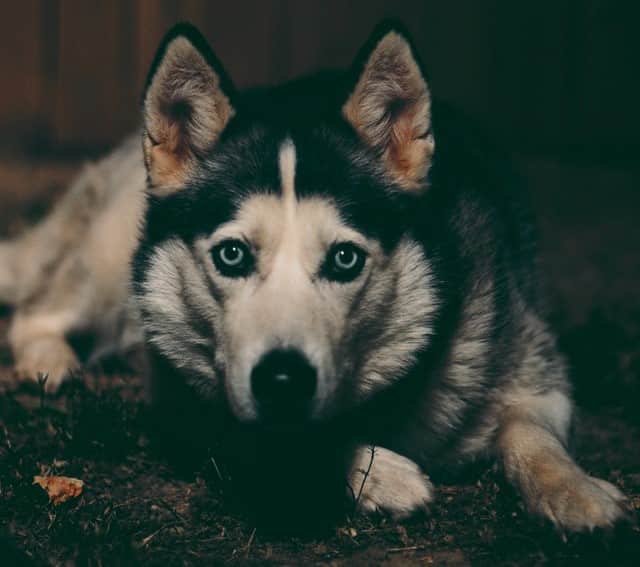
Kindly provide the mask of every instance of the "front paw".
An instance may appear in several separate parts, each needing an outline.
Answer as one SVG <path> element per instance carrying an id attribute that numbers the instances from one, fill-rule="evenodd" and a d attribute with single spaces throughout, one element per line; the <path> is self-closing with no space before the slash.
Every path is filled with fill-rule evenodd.
<path id="1" fill-rule="evenodd" d="M 16 372 L 21 379 L 30 380 L 38 380 L 40 376 L 46 376 L 45 389 L 49 392 L 56 392 L 64 380 L 70 376 L 73 371 L 79 369 L 79 362 L 71 347 L 62 339 L 55 337 L 36 338 L 20 350 L 16 356 Z"/>
<path id="2" fill-rule="evenodd" d="M 359 447 L 356 453 L 349 477 L 349 483 L 356 503 L 357 509 L 365 513 L 374 513 L 381 512 L 389 514 L 395 519 L 406 518 L 421 510 L 425 510 L 433 499 L 433 486 L 428 478 L 413 461 L 387 449 L 376 447 Z"/>
<path id="3" fill-rule="evenodd" d="M 626 499 L 622 492 L 611 483 L 588 475 L 578 468 L 570 473 L 546 485 L 537 502 L 530 504 L 534 510 L 551 520 L 560 530 L 573 532 L 592 531 L 597 528 L 610 528 L 626 516 Z"/>

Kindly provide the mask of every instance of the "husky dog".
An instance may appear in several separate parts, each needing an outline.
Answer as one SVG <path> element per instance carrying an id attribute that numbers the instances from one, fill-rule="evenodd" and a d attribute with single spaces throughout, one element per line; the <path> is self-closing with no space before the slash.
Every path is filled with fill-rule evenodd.
<path id="1" fill-rule="evenodd" d="M 189 25 L 179 25 L 162 41 L 143 94 L 143 136 L 130 139 L 103 161 L 87 167 L 52 214 L 25 236 L 0 245 L 0 298 L 16 306 L 9 336 L 19 374 L 30 377 L 46 372 L 52 389 L 79 363 L 66 337 L 82 331 L 95 334 L 97 354 L 143 341 L 150 361 L 151 395 L 166 412 L 165 426 L 170 430 L 199 413 L 269 433 L 270 439 L 306 438 L 291 432 L 334 430 L 322 459 L 333 452 L 358 497 L 359 509 L 405 517 L 427 506 L 434 496 L 427 471 L 449 469 L 485 457 L 496 458 L 530 511 L 569 531 L 609 526 L 624 515 L 624 497 L 616 487 L 583 471 L 566 452 L 572 411 L 566 367 L 543 316 L 536 280 L 532 228 L 514 181 L 502 163 L 446 109 L 434 103 L 413 47 L 399 26 L 386 26 L 374 33 L 349 73 L 302 80 L 277 88 L 238 94 L 201 35 Z M 239 452 L 252 450 L 234 441 Z"/>

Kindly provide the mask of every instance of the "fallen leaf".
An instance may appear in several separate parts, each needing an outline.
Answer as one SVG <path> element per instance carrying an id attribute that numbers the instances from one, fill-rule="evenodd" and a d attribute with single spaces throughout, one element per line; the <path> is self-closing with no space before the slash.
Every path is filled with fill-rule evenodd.
<path id="1" fill-rule="evenodd" d="M 34 476 L 33 483 L 38 485 L 46 491 L 52 504 L 56 506 L 72 498 L 78 497 L 82 493 L 84 482 L 75 478 L 60 476 Z"/>
<path id="2" fill-rule="evenodd" d="M 358 533 L 356 529 L 352 527 L 341 527 L 337 530 L 340 535 L 343 535 L 349 537 L 353 539 L 357 537 Z"/>

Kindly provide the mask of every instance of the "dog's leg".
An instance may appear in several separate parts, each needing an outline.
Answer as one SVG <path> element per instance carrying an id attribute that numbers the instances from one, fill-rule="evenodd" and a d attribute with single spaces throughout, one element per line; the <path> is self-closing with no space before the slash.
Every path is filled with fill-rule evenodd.
<path id="1" fill-rule="evenodd" d="M 51 313 L 23 313 L 19 311 L 15 315 L 9 333 L 9 339 L 14 355 L 16 371 L 21 378 L 36 380 L 40 374 L 47 375 L 46 390 L 51 391 L 56 391 L 62 382 L 79 364 L 75 354 L 64 337 L 70 326 L 68 314 L 62 313 L 57 314 Z"/>
<path id="2" fill-rule="evenodd" d="M 19 281 L 15 273 L 15 267 L 16 245 L 12 242 L 0 242 L 0 305 L 7 304 L 13 305 L 16 301 L 18 294 Z"/>
<path id="3" fill-rule="evenodd" d="M 113 157 L 93 165 L 88 165 L 74 180 L 64 195 L 47 216 L 24 234 L 10 241 L 0 241 L 0 303 L 18 305 L 29 300 L 45 286 L 69 253 L 83 244 L 97 215 L 104 209 L 110 189 L 106 172 L 108 167 L 123 169 L 125 173 L 131 171 L 131 167 L 122 167 L 126 164 L 118 163 L 116 153 Z M 112 166 L 107 160 L 116 161 Z"/>
<path id="4" fill-rule="evenodd" d="M 543 395 L 533 396 L 522 396 L 521 402 L 508 408 L 505 412 L 497 438 L 497 451 L 508 479 L 517 488 L 530 512 L 549 519 L 561 530 L 576 531 L 592 530 L 597 527 L 610 527 L 624 515 L 624 496 L 616 487 L 606 481 L 589 476 L 571 458 L 565 448 L 571 408 L 568 398 L 558 390 Z"/>
<path id="5" fill-rule="evenodd" d="M 413 461 L 385 448 L 369 446 L 363 446 L 357 448 L 348 479 L 349 485 L 359 510 L 366 513 L 384 512 L 389 514 L 396 519 L 406 518 L 418 511 L 424 510 L 433 499 L 433 487 L 429 479 Z"/>

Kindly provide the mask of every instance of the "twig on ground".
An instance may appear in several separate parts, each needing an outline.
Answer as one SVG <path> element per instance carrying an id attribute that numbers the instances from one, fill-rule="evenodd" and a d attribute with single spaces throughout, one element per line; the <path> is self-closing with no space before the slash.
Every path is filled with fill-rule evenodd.
<path id="1" fill-rule="evenodd" d="M 147 536 L 141 540 L 141 546 L 143 547 L 147 547 L 152 540 L 162 531 L 171 526 L 162 526 L 159 528 L 148 536 Z"/>
<path id="2" fill-rule="evenodd" d="M 217 476 L 221 484 L 221 488 L 223 484 L 224 486 L 224 479 L 213 455 L 210 455 L 210 459 L 212 463 Z"/>
<path id="3" fill-rule="evenodd" d="M 43 410 L 45 406 L 45 387 L 49 376 L 48 373 L 43 373 L 39 372 L 37 375 L 37 380 L 40 390 L 39 389 L 40 397 L 40 409 Z"/>
<path id="4" fill-rule="evenodd" d="M 358 494 L 354 502 L 354 514 L 357 509 L 365 484 L 369 476 L 373 463 L 375 455 L 375 446 L 371 445 L 369 448 L 371 455 L 367 469 L 361 471 L 363 474 L 363 478 L 359 489 Z"/>
<path id="5" fill-rule="evenodd" d="M 351 495 L 352 500 L 354 503 L 355 505 L 357 498 L 352 486 L 347 479 L 346 484 L 348 489 Z"/>
<path id="6" fill-rule="evenodd" d="M 187 525 L 187 520 L 178 512 L 167 503 L 162 500 L 158 500 L 156 505 L 162 508 L 171 513 L 178 522 L 184 525 Z"/>
<path id="7" fill-rule="evenodd" d="M 112 505 L 110 509 L 113 510 L 128 506 L 134 503 L 153 500 L 151 497 L 132 497 L 122 502 Z"/>
<path id="8" fill-rule="evenodd" d="M 252 543 L 253 543 L 257 528 L 254 528 L 246 545 L 245 550 L 245 557 L 248 558 L 250 551 Z"/>
<path id="9" fill-rule="evenodd" d="M 411 551 L 416 551 L 424 549 L 424 546 L 415 545 L 413 546 L 402 547 L 390 548 L 386 549 L 386 553 L 399 553 Z"/>
<path id="10" fill-rule="evenodd" d="M 2 426 L 5 444 L 6 444 L 8 450 L 12 452 L 13 448 L 9 435 L 9 432 L 6 426 L 6 425 L 3 424 Z"/>

